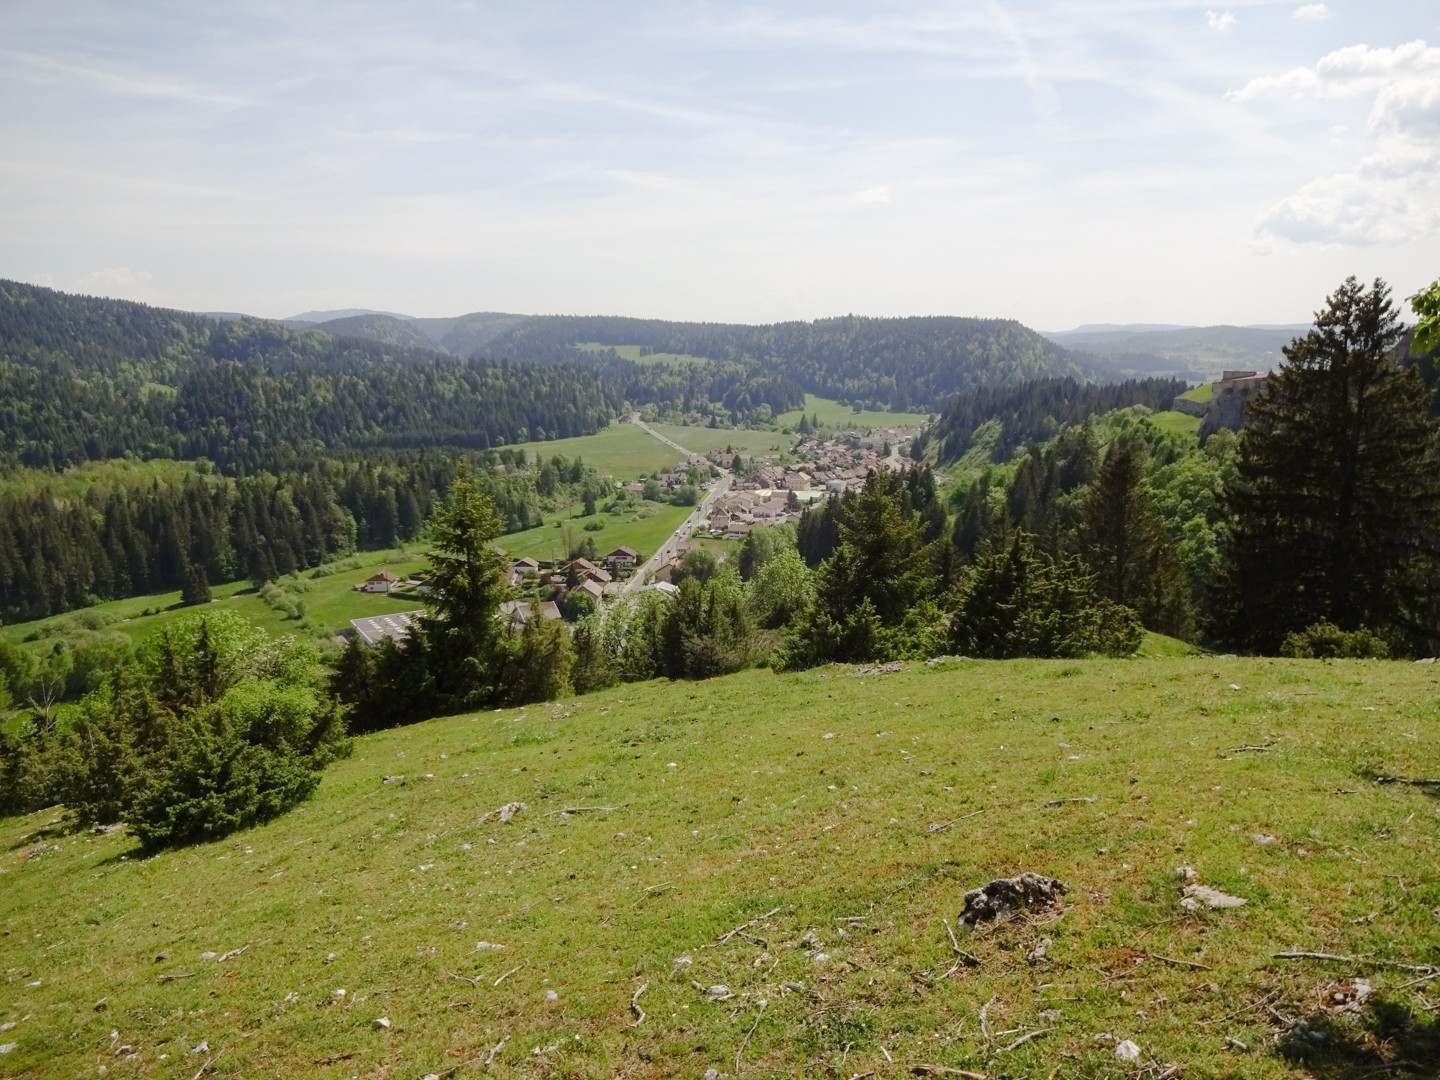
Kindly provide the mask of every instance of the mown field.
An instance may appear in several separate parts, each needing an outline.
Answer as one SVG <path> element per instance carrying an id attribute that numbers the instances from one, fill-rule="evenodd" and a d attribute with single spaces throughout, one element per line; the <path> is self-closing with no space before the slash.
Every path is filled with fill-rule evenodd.
<path id="1" fill-rule="evenodd" d="M 802 415 L 811 416 L 818 414 L 821 426 L 828 428 L 855 428 L 865 430 L 877 427 L 892 427 L 927 423 L 929 414 L 917 413 L 864 410 L 857 413 L 851 407 L 842 405 L 836 401 L 807 394 Z M 777 419 L 783 425 L 793 427 L 799 423 L 802 413 L 800 409 L 781 414 Z"/>
<path id="2" fill-rule="evenodd" d="M 511 447 L 524 449 L 528 456 L 547 460 L 558 454 L 570 459 L 579 456 L 589 465 L 611 474 L 618 481 L 632 481 L 642 475 L 654 475 L 676 464 L 680 459 L 675 451 L 639 428 L 626 423 L 614 423 L 594 435 L 517 444 Z"/>
<path id="3" fill-rule="evenodd" d="M 124 834 L 65 834 L 60 810 L 0 822 L 0 1041 L 4 1076 L 290 1077 L 559 1076 L 724 1076 L 1303 1077 L 1434 1075 L 1440 1052 L 1431 964 L 1440 963 L 1440 807 L 1433 787 L 1375 783 L 1373 775 L 1437 776 L 1437 669 L 1422 664 L 1191 658 L 1120 661 L 943 662 L 868 676 L 840 666 L 787 677 L 756 671 L 702 684 L 654 682 L 526 709 L 453 717 L 358 739 L 353 756 L 331 768 L 313 800 L 288 817 L 223 841 L 146 858 Z M 1056 877 L 1067 888 L 1061 905 L 950 939 L 966 889 L 1026 870 Z M 1180 867 L 1246 904 L 1217 911 L 1182 908 Z M 506 823 L 486 816 L 512 801 L 526 804 Z M 1275 959 L 1288 950 L 1353 959 Z M 1116 1057 L 1122 1040 L 1135 1043 L 1135 1061 Z"/>

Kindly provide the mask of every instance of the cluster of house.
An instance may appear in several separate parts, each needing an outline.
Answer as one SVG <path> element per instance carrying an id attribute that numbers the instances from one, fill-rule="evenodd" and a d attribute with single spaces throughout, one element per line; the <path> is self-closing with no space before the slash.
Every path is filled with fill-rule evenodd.
<path id="1" fill-rule="evenodd" d="M 656 482 L 665 490 L 673 490 L 692 483 L 691 474 L 692 469 L 699 469 L 704 476 L 709 476 L 712 464 L 718 464 L 724 467 L 729 465 L 729 460 L 721 461 L 720 456 L 713 452 L 709 457 L 692 455 L 655 477 Z M 622 485 L 625 491 L 642 495 L 646 486 L 644 482 L 633 482 Z"/>
<path id="2" fill-rule="evenodd" d="M 507 581 L 512 587 L 533 584 L 541 588 L 551 588 L 554 595 L 562 598 L 575 589 L 588 595 L 598 604 L 604 595 L 606 587 L 620 574 L 634 571 L 641 561 L 640 553 L 628 546 L 621 546 L 595 561 L 584 558 L 560 561 L 543 561 L 524 556 L 510 561 Z M 374 646 L 387 637 L 402 642 L 425 609 L 351 620 L 352 631 L 368 646 Z M 502 602 L 498 613 L 516 632 L 534 617 L 555 620 L 563 618 L 558 604 L 554 599 L 537 602 L 516 599 Z M 354 586 L 357 591 L 387 594 L 401 587 L 412 587 L 423 593 L 427 589 L 424 580 L 419 578 L 403 580 L 387 569 Z"/>
<path id="3" fill-rule="evenodd" d="M 528 583 L 560 590 L 562 596 L 573 590 L 584 592 L 598 603 L 602 598 L 608 585 L 623 573 L 634 570 L 640 561 L 640 554 L 631 547 L 621 546 L 601 557 L 598 562 L 582 557 L 569 560 L 547 561 L 524 557 L 515 560 L 510 564 L 509 583 L 514 588 Z"/>

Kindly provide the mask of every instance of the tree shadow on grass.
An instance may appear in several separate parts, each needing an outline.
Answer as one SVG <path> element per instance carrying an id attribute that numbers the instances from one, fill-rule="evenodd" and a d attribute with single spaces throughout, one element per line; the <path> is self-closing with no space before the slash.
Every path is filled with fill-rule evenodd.
<path id="1" fill-rule="evenodd" d="M 1304 1067 L 1307 1075 L 1317 1080 L 1354 1080 L 1387 1076 L 1440 1078 L 1440 1016 L 1400 1002 L 1376 998 L 1371 1000 L 1359 1015 L 1316 1011 L 1302 1018 L 1280 1039 L 1276 1050 L 1284 1060 Z"/>

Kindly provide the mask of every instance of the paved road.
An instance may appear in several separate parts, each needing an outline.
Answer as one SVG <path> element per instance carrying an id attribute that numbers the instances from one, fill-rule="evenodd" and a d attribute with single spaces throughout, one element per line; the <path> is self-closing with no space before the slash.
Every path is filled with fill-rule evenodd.
<path id="1" fill-rule="evenodd" d="M 639 590 L 649 575 L 665 562 L 677 554 L 678 544 L 706 524 L 711 508 L 729 489 L 734 480 L 734 475 L 727 470 L 706 490 L 700 503 L 643 566 L 639 567 L 623 585 L 621 594 Z M 693 452 L 657 432 L 641 421 L 638 414 L 632 414 L 630 421 L 656 439 L 688 456 L 694 456 Z"/>

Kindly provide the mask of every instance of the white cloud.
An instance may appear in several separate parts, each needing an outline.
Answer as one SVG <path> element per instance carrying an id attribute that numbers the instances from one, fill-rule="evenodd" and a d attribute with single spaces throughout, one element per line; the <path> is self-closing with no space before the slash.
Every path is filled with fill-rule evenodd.
<path id="1" fill-rule="evenodd" d="M 891 202 L 892 198 L 891 189 L 885 185 L 871 185 L 853 193 L 852 199 L 855 203 L 864 204 L 886 204 Z"/>
<path id="2" fill-rule="evenodd" d="M 1372 100 L 1366 127 L 1371 151 L 1358 165 L 1310 181 L 1265 212 L 1257 227 L 1257 236 L 1295 242 L 1361 246 L 1395 243 L 1440 231 L 1440 76 L 1440 50 L 1419 40 L 1393 48 L 1349 47 L 1326 54 L 1311 68 L 1296 68 L 1279 75 L 1258 77 L 1225 97 L 1235 103 L 1259 103 L 1280 97 L 1295 102 L 1327 102 L 1368 97 Z"/>
<path id="3" fill-rule="evenodd" d="M 1236 24 L 1236 16 L 1229 10 L 1222 12 L 1206 11 L 1206 20 L 1211 30 L 1221 33 L 1225 33 L 1231 30 Z"/>
<path id="4" fill-rule="evenodd" d="M 1303 5 L 1293 10 L 1291 16 L 1296 20 L 1308 22 L 1319 22 L 1328 19 L 1330 13 L 1325 3 L 1313 3 Z"/>

